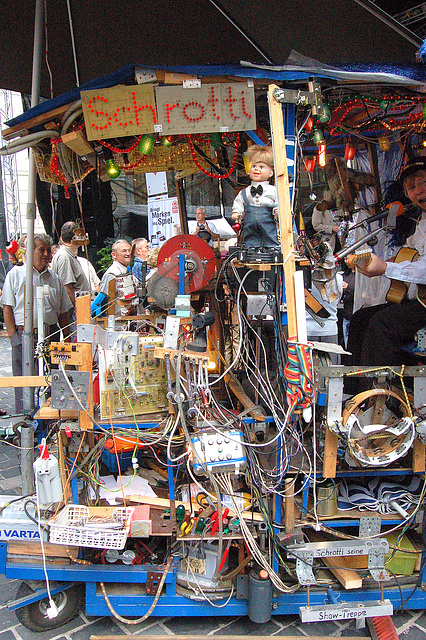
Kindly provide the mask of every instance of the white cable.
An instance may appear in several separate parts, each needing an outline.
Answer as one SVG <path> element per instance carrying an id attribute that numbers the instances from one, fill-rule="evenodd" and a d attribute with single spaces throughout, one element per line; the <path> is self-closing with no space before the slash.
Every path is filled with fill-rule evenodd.
<path id="1" fill-rule="evenodd" d="M 58 611 L 55 603 L 52 599 L 50 591 L 50 587 L 48 575 L 47 570 L 45 550 L 44 548 L 43 533 L 41 526 L 41 516 L 39 494 L 38 475 L 39 474 L 35 473 L 36 494 L 37 514 L 37 523 L 41 549 L 42 554 L 43 568 L 46 584 L 46 588 L 48 596 L 49 602 L 49 608 L 47 611 L 47 616 L 50 620 L 58 616 Z M 49 609 L 50 611 L 52 615 L 49 615 Z M 43 439 L 42 442 L 43 445 Z"/>

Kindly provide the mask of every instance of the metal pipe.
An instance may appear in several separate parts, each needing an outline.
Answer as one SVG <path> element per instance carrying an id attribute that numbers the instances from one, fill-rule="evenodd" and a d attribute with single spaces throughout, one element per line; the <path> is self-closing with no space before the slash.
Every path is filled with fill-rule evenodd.
<path id="1" fill-rule="evenodd" d="M 30 149 L 29 161 L 28 201 L 26 215 L 27 225 L 26 262 L 26 290 L 24 311 L 23 354 L 23 375 L 33 375 L 34 369 L 33 303 L 34 296 L 33 287 L 33 268 L 34 234 L 36 180 L 36 168 L 32 149 Z M 34 30 L 31 107 L 35 107 L 39 103 L 43 39 L 44 15 L 44 0 L 36 0 Z M 33 462 L 34 458 L 34 432 L 32 427 L 22 431 L 22 438 L 23 454 L 21 460 L 21 471 L 23 495 L 27 495 L 34 492 Z M 25 412 L 31 414 L 34 410 L 34 389 L 26 386 L 23 390 L 23 406 Z"/>
<path id="2" fill-rule="evenodd" d="M 387 227 L 382 227 L 368 234 L 362 238 L 358 241 L 346 248 L 338 252 L 335 256 L 336 262 L 337 262 L 348 255 L 354 252 L 358 248 L 373 238 L 378 235 L 378 233 L 382 231 L 387 230 Z"/>
<path id="3" fill-rule="evenodd" d="M 380 8 L 370 0 L 355 0 L 355 2 L 364 8 L 407 40 L 419 48 L 422 43 L 422 39 L 413 32 L 405 27 L 399 22 Z"/>

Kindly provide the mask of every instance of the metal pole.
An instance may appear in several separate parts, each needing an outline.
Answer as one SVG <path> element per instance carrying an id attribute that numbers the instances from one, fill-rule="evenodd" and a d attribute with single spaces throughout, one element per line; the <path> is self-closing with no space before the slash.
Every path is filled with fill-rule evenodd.
<path id="1" fill-rule="evenodd" d="M 34 371 L 33 302 L 34 297 L 33 286 L 34 221 L 35 217 L 36 185 L 36 169 L 32 150 L 30 150 L 28 193 L 28 201 L 26 213 L 27 225 L 26 264 L 26 285 L 24 331 L 23 336 L 23 375 L 33 375 Z M 40 94 L 40 83 L 42 56 L 44 13 L 44 0 L 36 0 L 34 31 L 31 107 L 38 105 Z M 21 436 L 22 451 L 21 460 L 22 491 L 24 496 L 34 493 L 33 459 L 34 439 L 34 433 L 32 425 L 31 428 L 22 429 Z M 34 409 L 34 388 L 23 388 L 23 394 L 24 412 L 31 414 Z"/>

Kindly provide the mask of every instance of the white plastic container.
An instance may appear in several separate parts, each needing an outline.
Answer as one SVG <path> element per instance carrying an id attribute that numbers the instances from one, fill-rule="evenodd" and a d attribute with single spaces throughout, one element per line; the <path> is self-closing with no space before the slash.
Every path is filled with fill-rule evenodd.
<path id="1" fill-rule="evenodd" d="M 48 453 L 46 445 L 42 443 L 41 448 L 42 452 L 39 458 L 35 461 L 33 466 L 35 475 L 35 484 L 39 502 L 41 506 L 47 506 L 51 504 L 60 502 L 63 494 L 58 462 L 55 456 Z"/>

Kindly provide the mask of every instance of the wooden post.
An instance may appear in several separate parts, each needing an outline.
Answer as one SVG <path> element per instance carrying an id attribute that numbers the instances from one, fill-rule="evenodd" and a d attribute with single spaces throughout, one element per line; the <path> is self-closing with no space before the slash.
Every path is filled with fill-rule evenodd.
<path id="1" fill-rule="evenodd" d="M 336 476 L 337 458 L 338 435 L 333 432 L 326 426 L 325 438 L 324 451 L 324 462 L 322 474 L 324 478 L 333 478 Z"/>
<path id="2" fill-rule="evenodd" d="M 376 209 L 375 213 L 380 213 L 380 208 L 378 204 L 381 202 L 382 198 L 379 169 L 378 168 L 378 162 L 377 151 L 376 146 L 366 141 L 366 147 L 368 152 L 371 172 L 373 175 L 375 180 L 375 184 L 372 188 L 375 193 L 375 203 L 376 201 L 375 209 Z"/>
<path id="3" fill-rule="evenodd" d="M 412 454 L 412 470 L 414 473 L 425 472 L 425 461 L 426 449 L 425 445 L 416 437 L 413 443 Z"/>
<path id="4" fill-rule="evenodd" d="M 294 532 L 295 519 L 294 506 L 294 478 L 290 477 L 285 479 L 285 500 L 284 504 L 285 508 L 285 533 L 289 534 Z"/>
<path id="5" fill-rule="evenodd" d="M 288 336 L 291 341 L 298 340 L 294 283 L 295 261 L 293 238 L 293 224 L 290 198 L 283 116 L 281 104 L 274 99 L 273 92 L 279 88 L 275 85 L 269 85 L 268 94 L 270 117 L 275 168 L 275 179 L 278 195 L 279 224 L 281 236 L 281 242 L 284 264 L 284 275 L 288 322 Z"/>
<path id="6" fill-rule="evenodd" d="M 90 295 L 86 295 L 76 298 L 76 318 L 77 324 L 91 324 Z M 93 429 L 93 422 L 90 418 L 93 414 L 93 382 L 90 377 L 89 386 L 89 402 L 87 410 L 88 415 L 83 411 L 79 411 L 79 420 L 80 428 L 86 430 Z M 80 343 L 80 349 L 82 356 L 82 363 L 78 368 L 79 371 L 88 371 L 92 372 L 92 345 L 89 343 Z"/>

